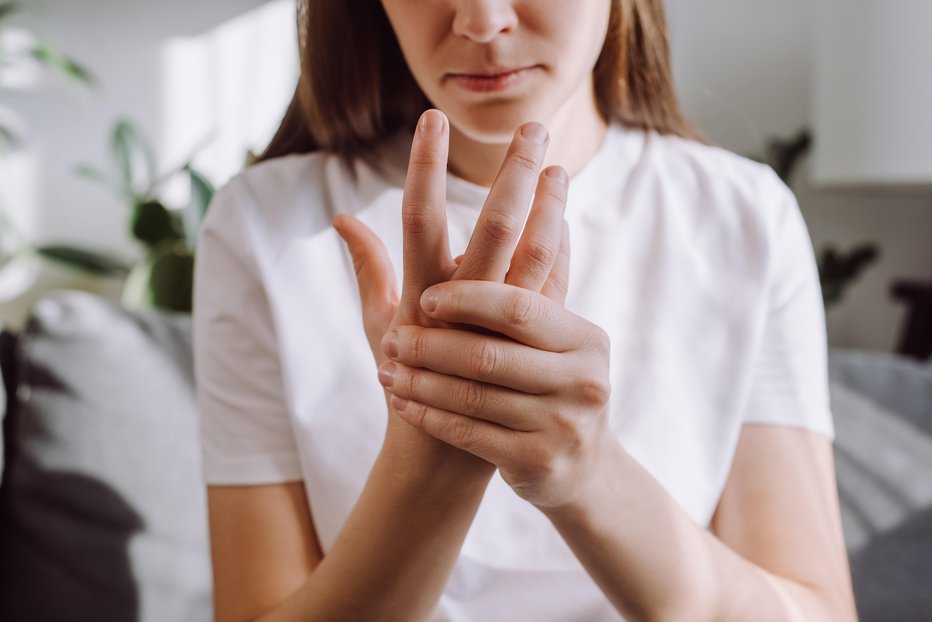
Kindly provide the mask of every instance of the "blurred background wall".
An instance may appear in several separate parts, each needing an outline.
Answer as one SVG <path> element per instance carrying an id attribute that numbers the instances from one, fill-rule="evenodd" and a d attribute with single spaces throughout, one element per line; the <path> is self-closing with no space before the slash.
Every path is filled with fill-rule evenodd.
<path id="1" fill-rule="evenodd" d="M 815 27 L 817 2 L 809 0 L 714 0 L 702 3 L 691 0 L 666 0 L 676 81 L 686 111 L 714 143 L 740 153 L 761 153 L 767 137 L 791 135 L 812 122 L 812 78 L 814 43 L 820 34 Z M 887 350 L 894 348 L 906 310 L 889 295 L 892 280 L 907 277 L 927 282 L 932 278 L 932 190 L 907 192 L 816 188 L 809 180 L 809 160 L 805 159 L 791 181 L 817 248 L 829 242 L 844 248 L 863 241 L 873 241 L 879 246 L 879 258 L 848 291 L 843 301 L 828 312 L 829 341 L 832 345 Z M 925 78 L 932 79 L 932 68 Z M 865 40 L 866 47 L 876 43 Z"/>
<path id="2" fill-rule="evenodd" d="M 214 183 L 221 184 L 241 166 L 247 149 L 260 150 L 273 132 L 289 98 L 297 75 L 293 0 L 219 0 L 144 2 L 140 0 L 31 0 L 16 21 L 43 34 L 94 72 L 101 85 L 96 92 L 41 73 L 7 77 L 14 90 L 5 96 L 6 118 L 24 136 L 25 149 L 0 159 L 0 199 L 10 216 L 31 240 L 82 243 L 132 258 L 139 252 L 126 227 L 127 208 L 103 188 L 73 175 L 78 163 L 105 164 L 109 130 L 118 117 L 130 117 L 150 136 L 161 167 L 174 166 L 206 140 L 195 161 Z M 790 136 L 811 121 L 811 81 L 815 10 L 810 0 L 713 0 L 667 0 L 675 75 L 684 108 L 714 143 L 743 154 L 760 154 L 769 138 Z M 805 159 L 792 179 L 816 248 L 831 242 L 843 248 L 868 240 L 879 245 L 880 257 L 827 316 L 831 345 L 893 350 L 906 312 L 888 293 L 894 278 L 910 277 L 929 282 L 932 275 L 932 191 L 904 193 L 819 188 L 810 183 Z"/>

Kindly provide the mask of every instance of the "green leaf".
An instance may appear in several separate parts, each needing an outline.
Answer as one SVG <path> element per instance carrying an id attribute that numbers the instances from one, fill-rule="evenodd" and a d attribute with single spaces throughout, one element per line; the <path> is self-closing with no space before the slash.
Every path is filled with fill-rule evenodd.
<path id="1" fill-rule="evenodd" d="M 147 193 L 153 182 L 155 175 L 155 168 L 154 159 L 150 146 L 142 134 L 132 122 L 122 119 L 114 127 L 111 140 L 111 152 L 118 171 L 120 183 L 125 193 L 130 196 L 136 196 Z M 137 167 L 141 163 L 144 169 L 141 173 Z"/>
<path id="2" fill-rule="evenodd" d="M 121 260 L 112 256 L 97 252 L 74 247 L 59 245 L 45 245 L 36 247 L 37 253 L 50 260 L 84 271 L 103 276 L 109 276 L 122 277 L 129 273 L 131 267 Z"/>
<path id="3" fill-rule="evenodd" d="M 99 183 L 112 189 L 114 185 L 112 181 L 104 172 L 89 165 L 77 165 L 74 170 L 75 174 L 88 180 Z"/>
<path id="4" fill-rule="evenodd" d="M 136 239 L 147 245 L 151 248 L 168 241 L 184 240 L 184 231 L 178 220 L 177 216 L 170 212 L 160 201 L 150 200 L 135 204 L 131 221 L 131 229 Z"/>
<path id="5" fill-rule="evenodd" d="M 183 241 L 173 244 L 164 244 L 154 248 L 144 261 L 134 267 L 124 284 L 121 300 L 124 305 L 136 308 L 154 307 L 179 312 L 191 312 L 193 295 L 194 255 Z"/>
<path id="6" fill-rule="evenodd" d="M 204 218 L 215 191 L 214 187 L 208 179 L 198 172 L 193 169 L 190 165 L 185 165 L 184 170 L 190 175 L 191 187 L 192 206 L 200 219 Z"/>
<path id="7" fill-rule="evenodd" d="M 195 248 L 200 228 L 215 191 L 214 187 L 208 179 L 192 168 L 191 163 L 186 163 L 181 170 L 189 175 L 191 190 L 190 201 L 184 213 L 184 227 L 186 239 L 190 248 Z"/>
<path id="8" fill-rule="evenodd" d="M 96 81 L 92 73 L 87 69 L 70 58 L 61 54 L 45 41 L 40 40 L 34 46 L 31 51 L 32 57 L 49 67 L 57 70 L 67 76 L 75 80 L 92 86 Z"/>
<path id="9" fill-rule="evenodd" d="M 12 149 L 17 147 L 20 145 L 20 141 L 17 135 L 7 127 L 0 125 L 0 150 Z"/>
<path id="10" fill-rule="evenodd" d="M 0 4 L 0 21 L 7 19 L 11 15 L 19 11 L 20 9 L 19 4 L 15 2 L 5 2 Z"/>
<path id="11" fill-rule="evenodd" d="M 149 285 L 151 301 L 155 307 L 178 312 L 191 312 L 192 308 L 194 261 L 194 255 L 184 249 L 175 249 L 159 255 L 152 264 Z"/>

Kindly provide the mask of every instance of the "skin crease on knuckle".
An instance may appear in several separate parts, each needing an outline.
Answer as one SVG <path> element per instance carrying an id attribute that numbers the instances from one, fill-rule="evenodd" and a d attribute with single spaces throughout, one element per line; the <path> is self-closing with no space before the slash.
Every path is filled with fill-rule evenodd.
<path id="1" fill-rule="evenodd" d="M 427 335 L 422 329 L 412 327 L 409 331 L 406 331 L 406 338 L 401 339 L 409 359 L 411 366 L 419 366 L 429 359 L 429 347 Z"/>
<path id="2" fill-rule="evenodd" d="M 516 327 L 526 327 L 537 321 L 540 317 L 540 305 L 527 293 L 523 291 L 517 291 L 509 295 L 504 310 L 504 317 L 509 324 Z"/>
<path id="3" fill-rule="evenodd" d="M 549 269 L 553 264 L 557 256 L 557 249 L 551 241 L 546 239 L 532 239 L 525 248 L 525 259 L 531 263 L 530 271 L 535 275 L 545 269 Z"/>
<path id="4" fill-rule="evenodd" d="M 476 340 L 468 349 L 465 354 L 467 367 L 478 379 L 491 379 L 500 368 L 503 356 L 499 347 L 487 340 Z"/>
<path id="5" fill-rule="evenodd" d="M 460 396 L 459 401 L 462 405 L 464 415 L 473 415 L 482 411 L 485 403 L 484 391 L 481 385 L 476 382 L 465 381 L 460 384 Z"/>
<path id="6" fill-rule="evenodd" d="M 518 224 L 513 217 L 509 216 L 505 210 L 496 210 L 488 213 L 483 219 L 481 223 L 483 236 L 497 246 L 504 246 L 510 244 L 517 235 Z"/>

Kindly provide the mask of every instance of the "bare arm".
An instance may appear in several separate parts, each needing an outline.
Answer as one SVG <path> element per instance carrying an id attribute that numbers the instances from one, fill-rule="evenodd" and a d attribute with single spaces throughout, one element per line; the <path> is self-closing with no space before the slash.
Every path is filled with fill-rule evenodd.
<path id="1" fill-rule="evenodd" d="M 448 461 L 416 466 L 403 456 L 389 450 L 380 453 L 360 498 L 330 551 L 286 600 L 258 619 L 263 622 L 335 620 L 361 620 L 410 621 L 426 619 L 438 601 L 494 468 L 483 462 L 485 469 L 460 461 Z M 282 577 L 280 593 L 295 581 Z M 272 568 L 283 562 L 280 557 L 269 561 Z"/>
<path id="2" fill-rule="evenodd" d="M 830 441 L 810 432 L 764 425 L 744 425 L 733 466 L 710 531 L 698 528 L 652 477 L 618 445 L 613 465 L 577 506 L 548 511 L 551 519 L 614 605 L 634 620 L 754 620 L 780 622 L 852 621 L 857 619 L 842 535 Z"/>
<path id="3" fill-rule="evenodd" d="M 403 326 L 397 360 L 405 378 L 396 389 L 409 403 L 402 416 L 432 435 L 497 465 L 504 480 L 548 517 L 614 606 L 630 620 L 696 621 L 829 622 L 856 619 L 841 524 L 830 440 L 814 432 L 779 426 L 750 423 L 743 425 L 731 470 L 710 530 L 699 527 L 661 484 L 628 453 L 607 423 L 607 337 L 602 330 L 542 297 L 505 284 L 477 281 L 446 282 L 428 289 L 434 318 L 487 328 L 493 336 L 442 329 Z M 463 355 L 484 352 L 484 357 Z"/>

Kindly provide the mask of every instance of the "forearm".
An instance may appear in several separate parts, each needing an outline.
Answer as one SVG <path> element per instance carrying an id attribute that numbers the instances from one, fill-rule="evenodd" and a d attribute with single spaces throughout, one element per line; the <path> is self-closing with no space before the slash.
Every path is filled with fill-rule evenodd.
<path id="1" fill-rule="evenodd" d="M 702 621 L 757 620 L 763 622 L 812 622 L 843 619 L 849 613 L 827 601 L 815 590 L 769 572 L 738 555 L 707 530 L 697 525 L 656 480 L 618 444 L 616 449 L 606 453 L 609 463 L 600 472 L 611 475 L 591 483 L 576 504 L 557 510 L 544 510 L 588 572 L 617 609 L 629 620 Z"/>
<path id="2" fill-rule="evenodd" d="M 446 458 L 438 451 L 436 459 L 422 455 L 416 462 L 397 444 L 380 452 L 362 493 L 334 544 L 300 589 L 274 611 L 261 618 L 262 622 L 337 620 L 356 620 L 413 621 L 426 619 L 438 601 L 494 469 L 491 465 L 477 465 L 478 458 L 462 453 L 451 458 L 447 447 Z"/>

